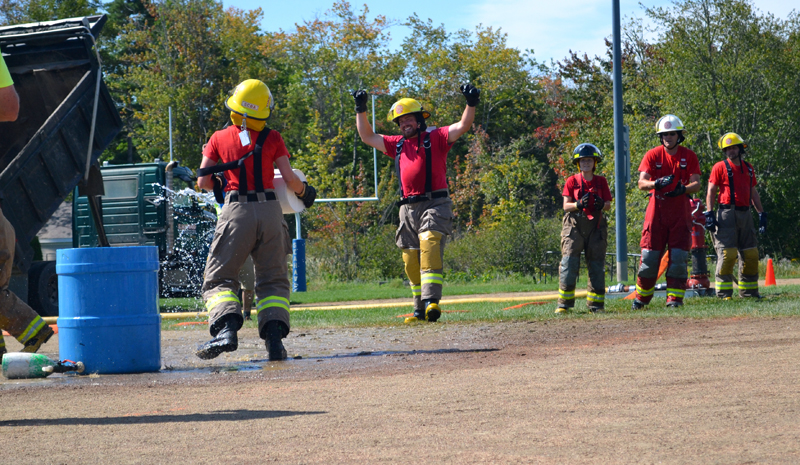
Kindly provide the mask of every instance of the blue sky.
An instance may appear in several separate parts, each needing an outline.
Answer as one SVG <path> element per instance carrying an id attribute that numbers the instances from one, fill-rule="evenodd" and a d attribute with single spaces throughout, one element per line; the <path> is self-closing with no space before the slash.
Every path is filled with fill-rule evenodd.
<path id="1" fill-rule="evenodd" d="M 479 24 L 501 29 L 508 35 L 508 45 L 522 50 L 533 49 L 535 58 L 541 62 L 549 63 L 551 58 L 558 60 L 568 55 L 569 50 L 584 52 L 591 56 L 604 54 L 604 37 L 612 37 L 612 0 L 461 0 L 437 0 L 426 2 L 392 1 L 351 1 L 354 11 L 360 11 L 365 3 L 369 6 L 369 16 L 382 15 L 392 19 L 404 20 L 414 12 L 424 19 L 430 18 L 434 24 L 444 24 L 448 32 L 464 29 L 473 30 Z M 333 4 L 333 0 L 260 1 L 256 0 L 223 0 L 224 5 L 245 9 L 261 7 L 264 12 L 262 29 L 266 31 L 293 31 L 296 24 L 322 16 Z M 800 9 L 794 0 L 758 0 L 753 4 L 763 12 L 769 12 L 780 18 L 786 19 L 793 8 Z M 646 19 L 638 0 L 619 0 L 623 25 L 626 21 L 625 17 Z M 395 26 L 389 29 L 396 47 L 411 31 L 403 26 Z M 671 5 L 671 0 L 650 0 L 642 2 L 649 7 Z"/>

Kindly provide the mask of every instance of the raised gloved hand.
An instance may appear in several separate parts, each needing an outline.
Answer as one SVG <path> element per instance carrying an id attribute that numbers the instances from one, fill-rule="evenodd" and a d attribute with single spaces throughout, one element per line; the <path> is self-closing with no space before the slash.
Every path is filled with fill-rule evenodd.
<path id="1" fill-rule="evenodd" d="M 593 196 L 594 201 L 593 208 L 593 212 L 597 212 L 601 211 L 604 207 L 605 202 L 598 194 L 594 193 Z"/>
<path id="2" fill-rule="evenodd" d="M 470 84 L 465 84 L 460 86 L 460 90 L 466 99 L 468 106 L 472 107 L 476 106 L 479 102 L 480 98 L 480 90 L 472 85 Z"/>
<path id="3" fill-rule="evenodd" d="M 679 181 L 675 189 L 669 192 L 664 194 L 667 197 L 676 197 L 685 194 L 686 190 L 686 187 Z"/>
<path id="4" fill-rule="evenodd" d="M 296 193 L 296 196 L 303 201 L 303 203 L 306 208 L 310 208 L 314 203 L 317 194 L 315 188 L 309 185 L 304 180 L 304 190 L 299 194 Z"/>
<path id="5" fill-rule="evenodd" d="M 715 213 L 712 209 L 711 211 L 706 211 L 703 213 L 705 217 L 705 229 L 713 233 L 717 230 L 717 226 L 718 224 L 716 218 Z"/>
<path id="6" fill-rule="evenodd" d="M 582 211 L 587 207 L 591 197 L 590 198 L 591 193 L 587 193 L 580 198 L 576 203 L 576 209 L 577 207 L 579 211 Z"/>
<path id="7" fill-rule="evenodd" d="M 368 93 L 363 89 L 361 90 L 356 90 L 351 93 L 354 99 L 356 104 L 355 109 L 356 113 L 363 113 L 367 111 L 367 105 L 366 107 L 368 97 Z"/>
<path id="8" fill-rule="evenodd" d="M 669 175 L 657 179 L 655 182 L 655 187 L 654 185 L 655 190 L 659 191 L 660 190 L 672 183 L 674 179 L 674 175 Z"/>
<path id="9" fill-rule="evenodd" d="M 758 230 L 759 234 L 765 234 L 767 226 L 767 214 L 766 212 L 762 212 L 758 214 L 759 216 L 759 228 Z"/>

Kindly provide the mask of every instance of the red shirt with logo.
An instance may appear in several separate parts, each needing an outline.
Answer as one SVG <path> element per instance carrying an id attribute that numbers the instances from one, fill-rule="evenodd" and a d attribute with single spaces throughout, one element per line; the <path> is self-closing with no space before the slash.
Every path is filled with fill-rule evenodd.
<path id="1" fill-rule="evenodd" d="M 423 146 L 425 135 L 423 132 L 421 139 L 415 136 L 404 141 L 399 160 L 404 197 L 425 194 L 426 174 L 425 150 Z M 432 178 L 431 187 L 433 191 L 447 189 L 446 170 L 446 157 L 453 144 L 448 143 L 449 127 L 428 129 L 430 135 L 432 162 Z M 404 136 L 384 136 L 385 154 L 392 158 L 396 157 L 396 145 Z"/>
<path id="2" fill-rule="evenodd" d="M 586 181 L 581 172 L 568 178 L 565 184 L 562 195 L 565 197 L 569 197 L 574 201 L 579 201 L 586 193 L 595 193 L 601 197 L 605 203 L 607 201 L 612 201 L 612 196 L 605 177 L 597 175 L 593 176 L 591 181 Z M 590 201 L 586 210 L 591 213 L 594 209 L 594 198 L 590 195 Z"/>
<path id="3" fill-rule="evenodd" d="M 689 182 L 690 177 L 695 174 L 700 175 L 699 161 L 694 151 L 680 145 L 675 155 L 669 155 L 663 145 L 649 150 L 645 155 L 637 171 L 648 173 L 653 181 L 665 176 L 671 175 L 675 176 L 672 183 L 658 191 L 654 189 L 650 191 L 652 195 L 650 201 L 651 205 L 655 199 L 661 202 L 662 210 L 676 208 L 683 213 L 688 207 L 688 196 L 682 195 L 675 197 L 665 197 L 664 194 L 674 190 L 680 181 L 685 187 Z"/>
<path id="4" fill-rule="evenodd" d="M 754 171 L 749 163 L 740 162 L 740 166 L 737 166 L 728 160 L 732 170 L 734 184 L 735 206 L 749 206 L 751 201 L 751 190 L 757 183 Z M 730 205 L 731 203 L 728 173 L 725 165 L 725 161 L 720 161 L 714 165 L 711 171 L 709 182 L 719 187 L 719 203 Z"/>
<path id="5" fill-rule="evenodd" d="M 217 162 L 225 163 L 241 159 L 245 155 L 254 149 L 256 141 L 260 133 L 248 128 L 251 143 L 247 146 L 242 146 L 239 136 L 240 128 L 232 125 L 214 133 L 211 137 L 203 152 L 203 156 Z M 271 129 L 262 147 L 262 181 L 264 189 L 273 189 L 274 170 L 273 163 L 279 158 L 284 156 L 289 157 L 289 153 L 279 132 Z M 228 182 L 224 191 L 238 191 L 240 170 L 236 168 L 223 173 Z M 255 190 L 254 171 L 253 159 L 256 154 L 245 159 L 245 165 L 247 176 L 247 184 L 249 192 Z"/>

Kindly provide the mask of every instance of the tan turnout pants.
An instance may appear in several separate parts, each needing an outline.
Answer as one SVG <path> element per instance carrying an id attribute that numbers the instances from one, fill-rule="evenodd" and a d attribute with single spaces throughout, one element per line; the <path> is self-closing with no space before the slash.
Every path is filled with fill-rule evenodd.
<path id="1" fill-rule="evenodd" d="M 717 210 L 717 231 L 712 236 L 717 257 L 715 281 L 716 293 L 719 298 L 731 297 L 733 293 L 733 287 L 734 269 L 737 258 L 739 259 L 738 284 L 740 297 L 754 297 L 759 295 L 758 284 L 758 271 L 759 265 L 756 233 L 752 214 L 749 208 L 744 212 L 730 208 Z"/>
<path id="2" fill-rule="evenodd" d="M 567 212 L 563 219 L 561 237 L 562 259 L 560 265 L 558 306 L 562 308 L 573 308 L 575 303 L 575 289 L 579 271 L 581 251 L 585 255 L 588 272 L 588 284 L 587 305 L 592 309 L 603 309 L 605 292 L 605 256 L 607 248 L 607 221 L 603 215 L 590 220 L 584 214 L 577 212 Z"/>
<path id="3" fill-rule="evenodd" d="M 0 211 L 0 329 L 5 330 L 23 344 L 37 334 L 46 324 L 39 315 L 12 292 L 8 288 L 12 272 L 16 240 L 14 228 Z M 0 354 L 5 353 L 5 341 L 0 331 Z"/>
<path id="4" fill-rule="evenodd" d="M 452 202 L 449 197 L 444 197 L 400 206 L 400 224 L 396 232 L 396 244 L 402 250 L 406 273 L 410 281 L 415 311 L 424 311 L 423 300 L 440 300 L 442 295 L 444 250 L 447 237 L 452 234 Z"/>
<path id="5" fill-rule="evenodd" d="M 209 315 L 210 327 L 225 314 L 241 314 L 241 303 L 237 296 L 240 286 L 239 273 L 248 256 L 252 257 L 255 269 L 255 306 L 258 312 L 258 325 L 260 334 L 268 321 L 276 320 L 284 323 L 286 330 L 290 329 L 289 312 L 290 284 L 288 276 L 287 255 L 292 254 L 287 224 L 284 220 L 279 202 L 274 200 L 257 202 L 226 202 L 219 217 L 206 266 L 202 293 Z"/>

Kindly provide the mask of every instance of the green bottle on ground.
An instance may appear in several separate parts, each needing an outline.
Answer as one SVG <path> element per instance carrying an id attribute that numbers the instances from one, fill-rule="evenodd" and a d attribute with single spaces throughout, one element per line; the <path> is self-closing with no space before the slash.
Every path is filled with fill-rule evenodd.
<path id="1" fill-rule="evenodd" d="M 4 354 L 2 360 L 2 368 L 3 376 L 8 379 L 44 378 L 53 373 L 62 373 L 70 371 L 74 371 L 80 373 L 84 371 L 84 366 L 82 362 L 56 361 L 42 354 L 17 352 Z"/>

